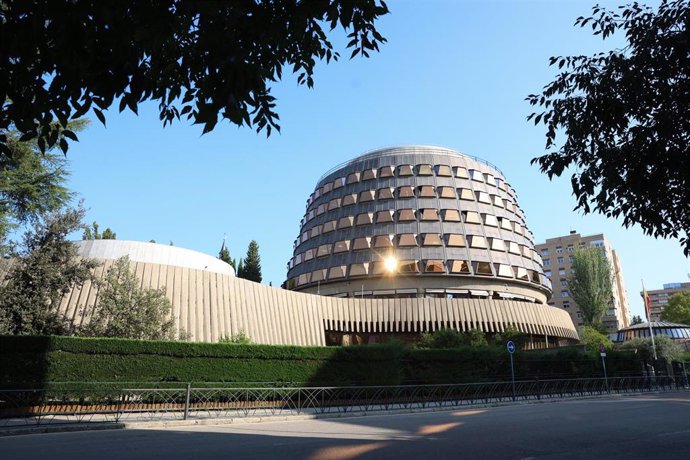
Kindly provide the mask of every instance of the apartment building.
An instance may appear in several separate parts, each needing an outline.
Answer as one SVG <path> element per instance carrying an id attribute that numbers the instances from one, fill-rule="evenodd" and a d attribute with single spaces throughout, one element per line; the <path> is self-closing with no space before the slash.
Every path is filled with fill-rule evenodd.
<path id="1" fill-rule="evenodd" d="M 671 296 L 677 293 L 690 291 L 690 282 L 686 282 L 684 283 L 671 283 L 663 284 L 663 289 L 657 290 L 651 290 L 647 291 L 650 301 L 650 313 L 651 321 L 660 321 L 661 314 L 663 311 Z M 641 291 L 639 295 L 643 295 Z"/>
<path id="2" fill-rule="evenodd" d="M 541 256 L 543 260 L 544 275 L 552 282 L 552 295 L 548 302 L 551 305 L 563 309 L 569 313 L 575 325 L 580 326 L 584 325 L 582 312 L 570 295 L 569 283 L 573 273 L 572 265 L 574 252 L 578 249 L 593 246 L 603 250 L 611 266 L 613 299 L 610 307 L 605 313 L 602 319 L 603 325 L 609 333 L 614 333 L 618 330 L 630 324 L 629 307 L 620 261 L 616 252 L 607 238 L 602 234 L 583 236 L 572 230 L 568 235 L 547 239 L 545 243 L 535 245 L 536 250 Z"/>

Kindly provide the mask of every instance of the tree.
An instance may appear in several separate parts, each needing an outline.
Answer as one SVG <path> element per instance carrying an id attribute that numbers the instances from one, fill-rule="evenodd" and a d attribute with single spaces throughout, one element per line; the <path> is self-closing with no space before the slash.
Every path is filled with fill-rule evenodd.
<path id="1" fill-rule="evenodd" d="M 92 271 L 99 263 L 79 258 L 76 246 L 66 239 L 69 234 L 81 228 L 84 211 L 82 207 L 53 213 L 35 224 L 35 228 L 26 232 L 21 249 L 15 256 L 15 260 L 5 278 L 4 283 L 0 283 L 0 324 L 4 329 L 0 333 L 23 335 L 45 335 L 70 333 L 71 325 L 58 310 L 62 297 L 73 288 L 93 278 Z"/>
<path id="2" fill-rule="evenodd" d="M 612 285 L 610 264 L 603 251 L 595 247 L 582 248 L 574 251 L 572 267 L 574 272 L 569 282 L 570 292 L 575 302 L 582 312 L 584 324 L 588 326 L 596 326 L 600 324 L 602 315 L 612 302 Z"/>
<path id="3" fill-rule="evenodd" d="M 631 325 L 642 324 L 643 322 L 643 321 L 641 317 L 642 316 L 636 315 L 632 317 Z"/>
<path id="4" fill-rule="evenodd" d="M 243 268 L 241 272 L 242 273 L 237 275 L 242 278 L 260 283 L 262 279 L 259 249 L 258 243 L 253 239 L 248 246 L 247 254 L 243 262 L 244 262 Z"/>
<path id="5" fill-rule="evenodd" d="M 42 215 L 59 210 L 71 199 L 71 193 L 65 186 L 68 174 L 64 157 L 49 153 L 42 155 L 34 142 L 21 142 L 17 133 L 5 133 L 9 155 L 0 155 L 0 252 L 7 256 L 7 240 L 10 232 L 24 225 L 36 223 Z M 72 129 L 77 130 L 84 126 L 84 121 L 69 124 Z"/>
<path id="6" fill-rule="evenodd" d="M 164 125 L 182 117 L 204 126 L 203 133 L 211 131 L 221 117 L 239 126 L 247 125 L 270 135 L 272 129 L 279 129 L 274 97 L 271 93 L 271 84 L 282 79 L 284 66 L 297 75 L 297 82 L 312 87 L 316 61 L 331 61 L 340 58 L 326 34 L 339 26 L 349 34 L 346 48 L 353 49 L 351 56 L 367 56 L 386 40 L 375 29 L 375 22 L 389 10 L 381 0 L 265 1 L 230 1 L 196 2 L 169 0 L 139 2 L 101 1 L 96 2 L 57 0 L 4 0 L 0 6 L 0 82 L 0 100 L 4 101 L 0 113 L 0 132 L 15 126 L 24 139 L 36 138 L 41 150 L 57 144 L 66 152 L 68 139 L 78 140 L 72 131 L 59 132 L 52 123 L 55 119 L 64 127 L 71 118 L 81 117 L 91 110 L 105 124 L 104 112 L 118 99 L 120 113 L 126 108 L 137 114 L 139 103 L 150 100 L 159 102 L 160 117 Z M 0 147 L 4 153 L 5 140 L 0 137 Z"/>
<path id="7" fill-rule="evenodd" d="M 99 225 L 94 221 L 91 227 L 86 226 L 82 236 L 82 240 L 97 240 L 101 239 L 108 240 L 108 239 L 115 240 L 117 235 L 109 228 L 105 229 L 102 234 L 99 231 Z"/>
<path id="8" fill-rule="evenodd" d="M 218 259 L 219 259 L 230 265 L 233 265 L 233 260 L 230 255 L 229 251 L 226 245 L 224 240 L 218 255 Z"/>
<path id="9" fill-rule="evenodd" d="M 603 345 L 609 351 L 613 346 L 611 340 L 604 334 L 595 328 L 590 326 L 584 326 L 579 331 L 580 340 L 584 345 L 586 350 L 591 353 L 600 353 L 600 346 Z"/>
<path id="10" fill-rule="evenodd" d="M 174 322 L 171 316 L 172 305 L 165 295 L 164 289 L 142 289 L 140 281 L 130 268 L 129 257 L 125 256 L 116 260 L 105 276 L 102 287 L 99 292 L 99 298 L 89 323 L 80 331 L 81 335 L 138 339 L 163 340 L 167 339 L 171 340 L 175 338 Z"/>
<path id="11" fill-rule="evenodd" d="M 559 176 L 572 167 L 571 183 L 577 202 L 576 208 L 588 213 L 597 212 L 613 218 L 622 217 L 624 227 L 639 224 L 645 233 L 659 237 L 679 237 L 686 255 L 690 255 L 690 123 L 690 2 L 686 0 L 662 1 L 657 10 L 635 2 L 612 12 L 596 5 L 590 17 L 577 19 L 575 24 L 584 27 L 590 25 L 594 34 L 607 38 L 617 32 L 624 32 L 627 40 L 625 48 L 588 56 L 560 56 L 550 58 L 550 64 L 558 67 L 560 73 L 554 81 L 545 86 L 541 94 L 531 94 L 527 98 L 530 104 L 544 110 L 527 116 L 536 124 L 543 123 L 546 128 L 546 154 L 532 160 L 550 178 Z"/>
<path id="12" fill-rule="evenodd" d="M 688 292 L 683 292 L 677 293 L 671 296 L 668 303 L 661 313 L 661 318 L 663 321 L 667 321 L 684 324 L 690 324 L 690 291 Z"/>
<path id="13" fill-rule="evenodd" d="M 637 338 L 627 341 L 622 344 L 621 348 L 627 350 L 634 350 L 639 358 L 648 362 L 653 360 L 655 348 L 656 354 L 659 359 L 663 359 L 667 361 L 671 361 L 679 359 L 683 353 L 683 349 L 669 337 L 655 335 L 654 344 L 650 338 Z"/>
<path id="14" fill-rule="evenodd" d="M 244 278 L 244 261 L 241 257 L 237 263 L 236 276 L 239 278 Z"/>

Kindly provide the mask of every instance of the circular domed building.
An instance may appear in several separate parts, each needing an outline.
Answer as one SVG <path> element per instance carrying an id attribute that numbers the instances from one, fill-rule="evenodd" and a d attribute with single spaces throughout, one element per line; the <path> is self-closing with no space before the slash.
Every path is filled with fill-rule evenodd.
<path id="1" fill-rule="evenodd" d="M 518 203 L 516 194 L 499 169 L 487 162 L 446 148 L 423 146 L 409 146 L 375 150 L 336 167 L 321 177 L 309 198 L 292 259 L 288 263 L 287 286 L 294 290 L 336 297 L 389 298 L 420 297 L 509 299 L 545 304 L 551 292 L 549 280 L 544 276 L 540 257 L 534 249 L 534 241 Z"/>

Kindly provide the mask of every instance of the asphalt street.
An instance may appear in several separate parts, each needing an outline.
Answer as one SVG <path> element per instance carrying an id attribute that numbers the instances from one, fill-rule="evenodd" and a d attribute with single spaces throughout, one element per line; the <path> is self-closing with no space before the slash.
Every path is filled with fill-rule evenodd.
<path id="1" fill-rule="evenodd" d="M 545 459 L 623 458 L 628 459 L 686 459 L 690 457 L 690 392 L 568 401 L 427 413 L 380 415 L 322 420 L 302 420 L 248 424 L 216 425 L 38 434 L 0 438 L 0 456 L 4 459 L 150 459 L 155 458 L 178 459 L 336 459 L 456 459 L 460 458 Z"/>

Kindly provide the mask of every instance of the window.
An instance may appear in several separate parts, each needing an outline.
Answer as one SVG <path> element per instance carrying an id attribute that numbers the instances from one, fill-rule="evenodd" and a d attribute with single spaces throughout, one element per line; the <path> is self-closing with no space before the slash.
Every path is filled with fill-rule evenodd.
<path id="1" fill-rule="evenodd" d="M 420 215 L 420 220 L 423 221 L 435 221 L 439 220 L 438 211 L 437 209 L 433 208 L 425 208 L 427 209 L 422 209 Z"/>
<path id="2" fill-rule="evenodd" d="M 401 273 L 419 273 L 419 266 L 417 261 L 413 260 L 401 260 L 398 265 L 398 271 Z"/>
<path id="3" fill-rule="evenodd" d="M 470 272 L 469 265 L 467 261 L 461 260 L 450 260 L 448 263 L 450 273 L 465 274 L 469 274 Z"/>
<path id="4" fill-rule="evenodd" d="M 567 290 L 563 290 L 562 292 L 561 290 L 561 296 L 564 298 L 568 298 L 569 296 L 569 292 Z"/>
<path id="5" fill-rule="evenodd" d="M 490 238 L 490 245 L 492 250 L 505 252 L 506 248 L 504 241 L 498 238 Z"/>
<path id="6" fill-rule="evenodd" d="M 333 249 L 333 253 L 335 254 L 349 251 L 350 247 L 350 240 L 341 240 L 343 241 L 338 241 L 334 243 Z"/>
<path id="7" fill-rule="evenodd" d="M 336 220 L 332 220 L 327 222 L 323 224 L 322 231 L 322 233 L 327 233 L 335 230 L 337 222 Z"/>
<path id="8" fill-rule="evenodd" d="M 338 266 L 330 268 L 328 274 L 328 279 L 335 279 L 344 278 L 346 273 L 346 270 L 347 266 L 343 265 L 339 266 Z"/>
<path id="9" fill-rule="evenodd" d="M 541 249 L 541 253 L 540 253 L 542 257 L 546 257 L 549 256 L 549 250 L 545 248 L 546 249 Z"/>
<path id="10" fill-rule="evenodd" d="M 480 218 L 479 213 L 471 211 L 464 211 L 462 212 L 464 220 L 465 223 L 480 224 L 481 222 Z"/>
<path id="11" fill-rule="evenodd" d="M 493 175 L 486 173 L 484 173 L 485 182 L 488 184 L 493 185 L 495 184 L 495 179 Z"/>
<path id="12" fill-rule="evenodd" d="M 484 182 L 484 177 L 481 172 L 471 169 L 469 169 L 468 172 L 471 179 L 480 182 Z"/>
<path id="13" fill-rule="evenodd" d="M 497 195 L 493 195 L 491 196 L 494 206 L 498 207 L 503 208 L 504 206 L 503 200 Z"/>
<path id="14" fill-rule="evenodd" d="M 393 197 L 394 192 L 394 188 L 390 187 L 388 187 L 384 188 L 378 189 L 378 200 L 385 200 L 392 199 Z"/>
<path id="15" fill-rule="evenodd" d="M 452 199 L 456 198 L 455 190 L 453 187 L 445 186 L 441 186 L 443 187 L 438 187 L 438 194 L 439 198 L 448 198 Z"/>
<path id="16" fill-rule="evenodd" d="M 354 172 L 356 173 L 352 173 L 347 176 L 346 184 L 350 184 L 359 182 L 360 178 L 360 173 L 358 172 Z"/>
<path id="17" fill-rule="evenodd" d="M 348 228 L 352 226 L 353 224 L 353 220 L 354 220 L 353 216 L 347 216 L 340 219 L 339 219 L 337 228 L 340 229 Z"/>
<path id="18" fill-rule="evenodd" d="M 338 178 L 333 181 L 333 188 L 334 190 L 342 187 L 346 184 L 345 183 L 346 178 L 342 177 L 340 178 Z"/>
<path id="19" fill-rule="evenodd" d="M 468 174 L 467 169 L 463 167 L 458 167 L 456 166 L 452 168 L 454 173 L 455 177 L 460 178 L 468 179 L 469 178 Z"/>
<path id="20" fill-rule="evenodd" d="M 351 194 L 343 197 L 342 202 L 342 206 L 344 207 L 356 204 L 357 200 L 357 195 L 355 194 Z"/>
<path id="21" fill-rule="evenodd" d="M 513 241 L 509 242 L 508 251 L 511 253 L 519 255 L 521 254 L 519 245 L 515 242 L 511 242 Z"/>
<path id="22" fill-rule="evenodd" d="M 477 201 L 484 203 L 490 204 L 491 202 L 489 195 L 485 192 L 478 191 L 474 193 L 476 193 Z"/>
<path id="23" fill-rule="evenodd" d="M 472 262 L 475 274 L 480 275 L 493 275 L 492 269 L 491 267 L 491 263 L 487 262 L 482 262 L 474 261 L 476 262 Z"/>
<path id="24" fill-rule="evenodd" d="M 369 212 L 370 213 L 362 213 L 358 214 L 355 223 L 355 225 L 365 225 L 373 223 L 373 213 Z"/>
<path id="25" fill-rule="evenodd" d="M 313 249 L 309 249 L 304 252 L 304 261 L 308 261 L 313 259 L 314 257 L 314 251 Z"/>
<path id="26" fill-rule="evenodd" d="M 370 245 L 371 239 L 370 237 L 362 237 L 358 238 L 354 238 L 352 245 L 354 251 L 361 250 L 370 249 Z"/>
<path id="27" fill-rule="evenodd" d="M 487 245 L 486 240 L 483 236 L 473 235 L 468 236 L 470 247 L 475 248 L 487 248 Z"/>
<path id="28" fill-rule="evenodd" d="M 441 238 L 439 234 L 433 233 L 422 234 L 422 246 L 441 246 L 442 244 Z"/>
<path id="29" fill-rule="evenodd" d="M 544 274 L 547 277 L 551 277 L 552 272 L 550 271 L 552 270 L 546 270 L 545 269 Z"/>
<path id="30" fill-rule="evenodd" d="M 499 264 L 495 264 L 496 272 L 497 270 L 497 275 L 501 277 L 513 278 L 514 275 L 512 270 L 509 265 Z"/>
<path id="31" fill-rule="evenodd" d="M 575 250 L 573 245 L 568 245 L 567 248 L 567 252 L 571 253 Z"/>
<path id="32" fill-rule="evenodd" d="M 333 187 L 333 183 L 329 182 L 322 187 L 321 191 L 321 195 L 323 195 L 332 191 Z"/>
<path id="33" fill-rule="evenodd" d="M 501 218 L 500 222 L 501 228 L 507 230 L 511 231 L 514 229 L 510 220 L 506 218 Z"/>
<path id="34" fill-rule="evenodd" d="M 318 247 L 316 258 L 323 257 L 330 255 L 331 248 L 331 244 L 326 244 Z"/>
<path id="35" fill-rule="evenodd" d="M 433 171 L 431 165 L 427 164 L 421 164 L 417 166 L 417 174 L 420 176 L 429 176 L 433 174 Z"/>
<path id="36" fill-rule="evenodd" d="M 484 225 L 494 227 L 498 227 L 498 221 L 496 217 L 496 216 L 489 214 L 482 214 L 482 216 L 484 220 Z"/>
<path id="37" fill-rule="evenodd" d="M 376 214 L 376 223 L 386 223 L 393 222 L 393 215 L 394 211 L 392 210 L 385 210 L 383 211 L 378 211 Z"/>
<path id="38" fill-rule="evenodd" d="M 337 198 L 330 200 L 328 204 L 328 211 L 331 211 L 336 209 L 339 208 L 341 203 L 341 199 L 340 198 Z"/>
<path id="39" fill-rule="evenodd" d="M 450 222 L 460 222 L 460 214 L 458 210 L 452 209 L 442 209 L 441 212 L 442 217 L 443 221 Z"/>
<path id="40" fill-rule="evenodd" d="M 557 254 L 561 254 L 563 251 L 562 247 L 561 246 L 557 246 L 559 247 L 556 247 L 556 252 Z"/>
<path id="41" fill-rule="evenodd" d="M 325 204 L 320 204 L 317 209 L 316 216 L 321 215 L 327 211 L 328 205 L 329 204 L 323 203 Z"/>
<path id="42" fill-rule="evenodd" d="M 411 209 L 401 209 L 399 210 L 398 211 L 398 222 L 402 222 L 415 221 L 415 219 L 416 221 L 415 210 Z"/>
<path id="43" fill-rule="evenodd" d="M 578 319 L 582 319 L 583 316 L 581 311 L 578 311 L 577 313 L 577 317 Z"/>
<path id="44" fill-rule="evenodd" d="M 410 176 L 413 174 L 412 167 L 411 165 L 399 165 L 397 169 L 397 175 L 400 177 L 406 176 Z"/>
<path id="45" fill-rule="evenodd" d="M 548 259 L 544 259 L 543 261 L 543 265 L 544 267 L 549 266 L 550 266 L 550 260 Z"/>
<path id="46" fill-rule="evenodd" d="M 475 197 L 473 193 L 470 189 L 461 188 L 457 188 L 459 198 L 462 200 L 474 201 Z"/>
<path id="47" fill-rule="evenodd" d="M 375 197 L 375 191 L 373 190 L 368 190 L 360 192 L 359 197 L 359 202 L 361 203 L 365 202 L 374 201 Z"/>
<path id="48" fill-rule="evenodd" d="M 564 258 L 562 257 L 557 257 L 557 263 L 559 264 L 563 264 L 564 262 Z"/>
<path id="49" fill-rule="evenodd" d="M 464 247 L 465 245 L 465 240 L 463 235 L 459 234 L 446 234 L 445 237 L 446 242 L 446 246 L 451 247 Z"/>
<path id="50" fill-rule="evenodd" d="M 434 169 L 435 169 L 436 175 L 439 176 L 447 177 L 451 176 L 451 170 L 449 166 L 447 165 L 436 165 Z"/>
<path id="51" fill-rule="evenodd" d="M 574 258 L 573 256 L 569 256 L 569 262 L 572 264 L 574 262 Z"/>
<path id="52" fill-rule="evenodd" d="M 362 181 L 371 180 L 376 179 L 377 171 L 378 170 L 372 169 L 367 169 L 369 170 L 365 170 L 362 174 Z"/>
<path id="53" fill-rule="evenodd" d="M 319 224 L 311 229 L 310 236 L 310 238 L 314 238 L 318 236 L 320 234 L 321 230 L 321 226 Z"/>
<path id="54" fill-rule="evenodd" d="M 445 273 L 445 268 L 443 264 L 443 261 L 439 260 L 426 260 L 425 263 L 425 267 L 424 272 L 427 273 Z"/>
<path id="55" fill-rule="evenodd" d="M 393 166 L 384 166 L 380 168 L 379 169 L 378 174 L 379 178 L 384 178 L 391 177 L 394 175 Z"/>
<path id="56" fill-rule="evenodd" d="M 568 281 L 565 279 L 560 279 L 560 285 L 562 286 L 566 286 L 568 285 Z"/>
<path id="57" fill-rule="evenodd" d="M 402 186 L 397 189 L 398 198 L 414 198 L 414 188 L 411 186 Z"/>
<path id="58" fill-rule="evenodd" d="M 436 194 L 433 186 L 428 185 L 424 185 L 422 186 L 418 186 L 417 189 L 417 196 L 421 198 L 435 198 Z"/>
<path id="59" fill-rule="evenodd" d="M 563 302 L 563 308 L 566 309 L 570 308 L 570 303 L 566 301 L 567 302 Z"/>
<path id="60" fill-rule="evenodd" d="M 514 267 L 516 274 L 516 278 L 527 281 L 529 281 L 529 274 L 527 270 L 525 268 L 521 267 Z"/>
<path id="61" fill-rule="evenodd" d="M 370 263 L 366 262 L 365 263 L 361 263 L 355 264 L 350 265 L 349 274 L 349 276 L 353 277 L 358 276 L 363 276 L 368 274 L 369 270 L 369 264 Z"/>
<path id="62" fill-rule="evenodd" d="M 392 248 L 393 246 L 392 240 L 393 236 L 394 235 L 379 235 L 374 237 L 374 248 Z"/>
<path id="63" fill-rule="evenodd" d="M 397 247 L 416 247 L 417 243 L 416 234 L 410 233 L 401 234 L 397 235 Z"/>

